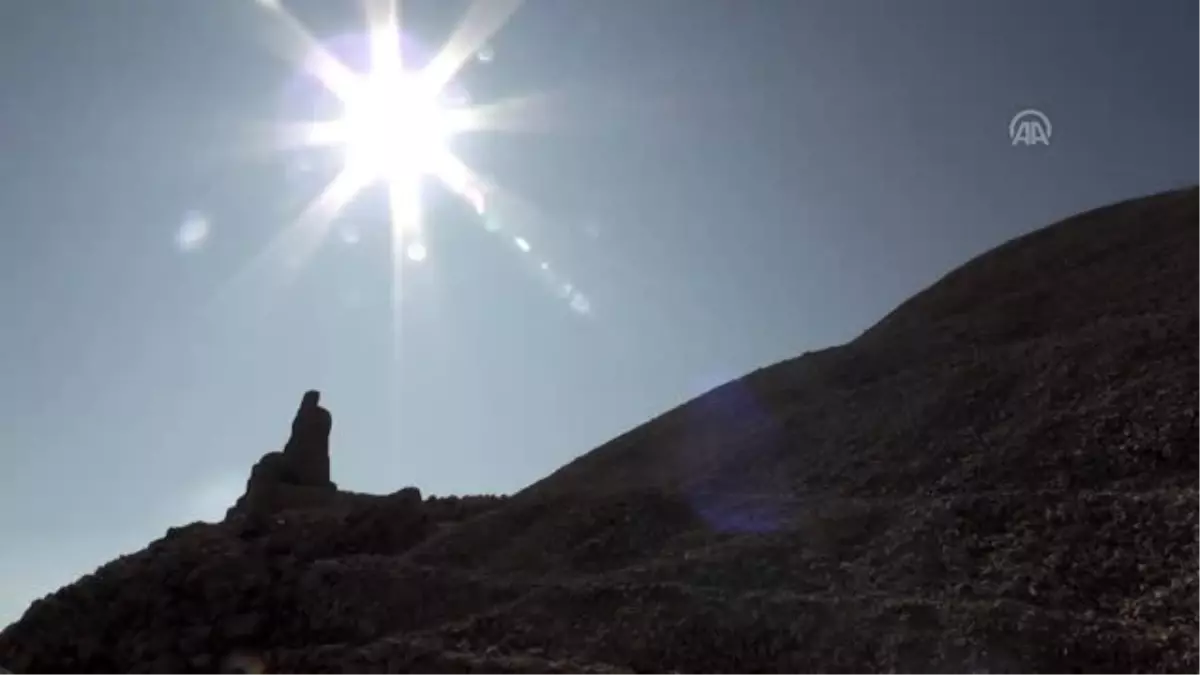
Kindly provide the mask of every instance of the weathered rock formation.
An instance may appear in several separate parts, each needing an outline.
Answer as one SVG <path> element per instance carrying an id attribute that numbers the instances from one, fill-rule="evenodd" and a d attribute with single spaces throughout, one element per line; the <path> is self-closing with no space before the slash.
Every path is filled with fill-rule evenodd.
<path id="1" fill-rule="evenodd" d="M 313 389 L 304 394 L 301 404 L 292 423 L 292 432 L 282 454 L 289 461 L 296 484 L 317 487 L 335 487 L 330 478 L 329 440 L 332 427 L 332 418 L 329 411 L 319 405 L 320 394 Z"/>
<path id="2" fill-rule="evenodd" d="M 293 421 L 291 434 L 283 450 L 267 453 L 253 466 L 244 495 L 230 509 L 226 517 L 238 515 L 265 516 L 280 511 L 295 508 L 317 508 L 331 504 L 338 497 L 336 484 L 331 480 L 330 470 L 329 441 L 332 425 L 332 417 L 328 410 L 319 405 L 320 394 L 313 389 L 305 393 Z"/>
<path id="3" fill-rule="evenodd" d="M 190 524 L 34 603 L 20 620 L 0 633 L 0 662 L 18 672 L 206 672 L 228 663 L 277 672 L 1198 672 L 1198 358 L 1198 191 L 1191 189 L 1110 205 L 1014 240 L 950 273 L 851 343 L 772 366 L 718 388 L 600 447 L 511 498 L 421 499 L 414 490 L 377 498 L 325 489 L 330 500 L 307 508 L 276 504 L 264 519 L 235 514 L 221 524 Z M 272 476 L 300 480 L 281 459 Z"/>

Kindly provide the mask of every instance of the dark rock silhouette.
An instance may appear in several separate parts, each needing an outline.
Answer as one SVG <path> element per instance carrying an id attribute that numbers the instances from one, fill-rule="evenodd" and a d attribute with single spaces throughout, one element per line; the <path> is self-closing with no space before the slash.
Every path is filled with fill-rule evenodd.
<path id="1" fill-rule="evenodd" d="M 252 468 L 245 493 L 229 510 L 228 517 L 240 514 L 263 516 L 285 509 L 299 507 L 318 507 L 328 505 L 337 498 L 337 488 L 330 478 L 329 438 L 332 427 L 332 418 L 330 412 L 319 405 L 320 393 L 314 389 L 305 393 L 293 421 L 291 434 L 283 450 L 265 454 Z"/>
<path id="2" fill-rule="evenodd" d="M 332 486 L 330 476 L 329 439 L 332 426 L 332 419 L 328 410 L 319 406 L 320 393 L 312 389 L 304 394 L 301 404 L 292 423 L 292 433 L 282 453 L 289 461 L 298 484 L 316 487 Z"/>
<path id="3" fill-rule="evenodd" d="M 1195 188 L 1108 205 L 1012 241 L 956 269 L 845 346 L 810 353 L 728 383 L 590 452 L 513 497 L 424 498 L 413 488 L 380 498 L 302 484 L 287 450 L 261 462 L 250 482 L 278 487 L 274 503 L 235 511 L 222 523 L 187 525 L 36 602 L 0 635 L 0 662 L 18 672 L 209 672 L 216 667 L 289 672 L 1197 672 L 1198 445 L 1198 214 Z M 294 438 L 329 425 L 302 412 Z M 322 495 L 307 503 L 294 490 Z"/>

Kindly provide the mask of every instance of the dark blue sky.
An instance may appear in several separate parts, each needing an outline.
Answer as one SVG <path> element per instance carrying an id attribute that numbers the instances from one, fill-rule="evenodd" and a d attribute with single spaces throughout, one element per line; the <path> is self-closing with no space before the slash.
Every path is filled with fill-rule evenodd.
<path id="1" fill-rule="evenodd" d="M 953 267 L 1006 239 L 1087 207 L 1197 181 L 1197 4 L 1189 0 L 1075 0 L 994 2 L 861 0 L 528 0 L 492 42 L 495 61 L 469 65 L 460 80 L 479 102 L 535 93 L 553 94 L 537 133 L 471 135 L 455 140 L 460 155 L 506 190 L 494 213 L 503 231 L 489 234 L 448 195 L 433 198 L 427 220 L 429 259 L 406 269 L 399 365 L 394 365 L 386 218 L 378 198 L 362 199 L 342 214 L 331 237 L 290 286 L 270 283 L 283 261 L 268 259 L 256 273 L 237 274 L 323 184 L 322 170 L 297 171 L 295 156 L 267 151 L 270 125 L 306 114 L 288 92 L 296 67 L 271 52 L 269 16 L 249 0 L 8 0 L 0 3 L 0 311 L 0 537 L 0 619 L 13 619 L 30 599 L 186 520 L 218 517 L 259 455 L 280 446 L 303 389 L 319 387 L 334 416 L 333 476 L 344 488 L 383 493 L 413 483 L 434 494 L 517 490 L 581 453 L 724 380 L 810 349 L 845 341 Z M 407 0 L 406 32 L 436 49 L 467 7 L 464 1 Z M 287 5 L 320 36 L 362 29 L 359 3 L 306 0 Z M 1036 107 L 1054 122 L 1049 147 L 1013 147 L 1007 133 L 1011 116 Z M 586 294 L 590 312 L 574 312 L 535 269 L 542 256 Z M 177 245 L 187 218 L 203 217 L 209 236 L 191 251 Z M 535 251 L 524 255 L 504 235 L 527 237 Z"/>

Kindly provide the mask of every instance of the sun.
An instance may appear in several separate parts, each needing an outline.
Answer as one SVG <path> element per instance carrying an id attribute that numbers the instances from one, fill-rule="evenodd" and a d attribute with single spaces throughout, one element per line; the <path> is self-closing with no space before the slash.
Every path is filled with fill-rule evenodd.
<path id="1" fill-rule="evenodd" d="M 341 160 L 340 165 L 324 187 L 252 262 L 263 263 L 277 252 L 289 274 L 301 269 L 327 235 L 333 220 L 364 191 L 379 186 L 386 194 L 388 239 L 391 247 L 393 331 L 398 343 L 403 262 L 422 263 L 430 256 L 424 241 L 423 188 L 429 178 L 472 206 L 487 233 L 501 232 L 494 206 L 506 202 L 506 195 L 491 179 L 485 180 L 456 155 L 452 147 L 458 136 L 486 131 L 530 131 L 546 118 L 548 98 L 535 94 L 475 104 L 457 80 L 457 74 L 471 60 L 489 64 L 495 57 L 487 43 L 517 9 L 523 0 L 474 0 L 443 46 L 416 68 L 402 43 L 400 0 L 361 0 L 367 12 L 366 30 L 353 35 L 357 48 L 366 47 L 367 63 L 353 68 L 330 51 L 338 42 L 322 43 L 278 0 L 253 0 L 276 20 L 270 22 L 272 44 L 302 70 L 306 83 L 320 84 L 321 118 L 277 124 L 277 150 L 320 149 Z M 588 306 L 577 290 L 541 260 L 541 276 L 555 286 L 580 314 L 589 314 Z M 532 245 L 522 235 L 504 233 L 524 256 L 534 257 Z"/>
<path id="2" fill-rule="evenodd" d="M 505 204 L 522 203 L 490 178 L 484 179 L 455 154 L 458 137 L 480 133 L 537 131 L 542 123 L 551 121 L 550 97 L 542 93 L 506 97 L 481 104 L 472 102 L 457 75 L 470 62 L 491 63 L 495 56 L 488 43 L 522 4 L 522 0 L 473 0 L 445 43 L 427 59 L 417 53 L 418 69 L 403 48 L 401 0 L 359 0 L 367 15 L 364 30 L 341 36 L 352 39 L 354 49 L 346 49 L 355 68 L 332 51 L 346 42 L 318 40 L 281 0 L 251 0 L 273 20 L 264 23 L 272 49 L 297 68 L 305 85 L 318 84 L 317 105 L 300 107 L 320 111 L 318 118 L 270 122 L 271 149 L 279 152 L 300 151 L 306 154 L 305 167 L 325 166 L 324 157 L 337 162 L 331 178 L 224 288 L 229 293 L 253 270 L 276 268 L 290 280 L 320 247 L 339 214 L 369 188 L 386 192 L 387 215 L 384 228 L 390 249 L 393 358 L 399 360 L 403 266 L 427 263 L 433 254 L 425 242 L 423 188 L 429 182 L 437 183 L 472 207 L 486 232 L 509 239 L 524 257 L 537 262 L 540 274 L 578 314 L 591 315 L 590 305 L 575 286 L 545 260 L 537 261 L 531 242 L 498 219 Z M 347 245 L 361 241 L 356 227 L 354 236 L 345 238 Z M 321 161 L 311 164 L 312 150 L 320 150 Z M 364 65 L 360 60 L 364 46 L 369 57 Z"/>
<path id="3" fill-rule="evenodd" d="M 329 222 L 364 190 L 379 185 L 386 189 L 392 242 L 397 261 L 411 244 L 420 242 L 422 226 L 422 186 L 429 176 L 471 205 L 481 215 L 485 213 L 487 191 L 484 181 L 451 151 L 451 139 L 461 133 L 487 127 L 484 112 L 467 104 L 460 87 L 451 81 L 465 62 L 516 7 L 516 0 L 493 0 L 481 6 L 493 19 L 482 33 L 467 25 L 469 41 L 452 36 L 448 45 L 420 68 L 411 68 L 401 47 L 398 5 L 392 0 L 367 0 L 370 15 L 364 43 L 369 53 L 368 65 L 362 70 L 352 69 L 317 42 L 280 2 L 257 1 L 278 18 L 305 72 L 334 97 L 336 112 L 332 117 L 285 125 L 281 129 L 283 145 L 329 149 L 341 157 L 341 169 L 296 221 L 303 241 L 297 260 L 307 257 L 328 229 Z M 424 255 L 408 255 L 409 260 L 420 261 Z"/>
<path id="4" fill-rule="evenodd" d="M 345 169 L 366 181 L 410 181 L 426 174 L 436 174 L 444 156 L 449 153 L 448 143 L 453 134 L 451 120 L 437 93 L 424 85 L 418 73 L 379 71 L 370 72 L 345 94 L 342 117 L 334 123 L 341 141 Z"/>
<path id="5" fill-rule="evenodd" d="M 340 103 L 340 115 L 333 119 L 305 124 L 303 141 L 306 145 L 334 147 L 342 155 L 342 169 L 326 192 L 332 202 L 325 205 L 332 212 L 370 185 L 383 184 L 387 189 L 392 233 L 398 247 L 401 239 L 416 234 L 420 227 L 421 180 L 431 175 L 483 213 L 482 183 L 452 152 L 448 143 L 470 117 L 470 110 L 448 104 L 444 82 L 440 82 L 427 70 L 405 69 L 395 26 L 385 25 L 370 32 L 371 65 L 366 72 L 353 72 L 338 62 L 318 78 Z"/>

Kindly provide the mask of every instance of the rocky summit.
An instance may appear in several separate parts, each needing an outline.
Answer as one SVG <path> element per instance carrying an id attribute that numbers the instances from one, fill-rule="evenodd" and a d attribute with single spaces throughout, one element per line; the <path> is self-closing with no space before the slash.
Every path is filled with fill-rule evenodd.
<path id="1" fill-rule="evenodd" d="M 329 415 L 314 391 L 304 396 L 286 450 L 266 455 L 252 471 L 246 494 L 220 523 L 189 524 L 32 604 L 0 637 L 0 663 L 16 672 L 702 672 L 827 671 L 1198 672 L 1198 237 L 1196 188 L 1108 205 L 1020 237 L 956 269 L 846 345 L 800 356 L 732 381 L 617 438 L 512 497 L 425 498 L 413 487 L 383 497 L 344 492 L 329 480 Z"/>

